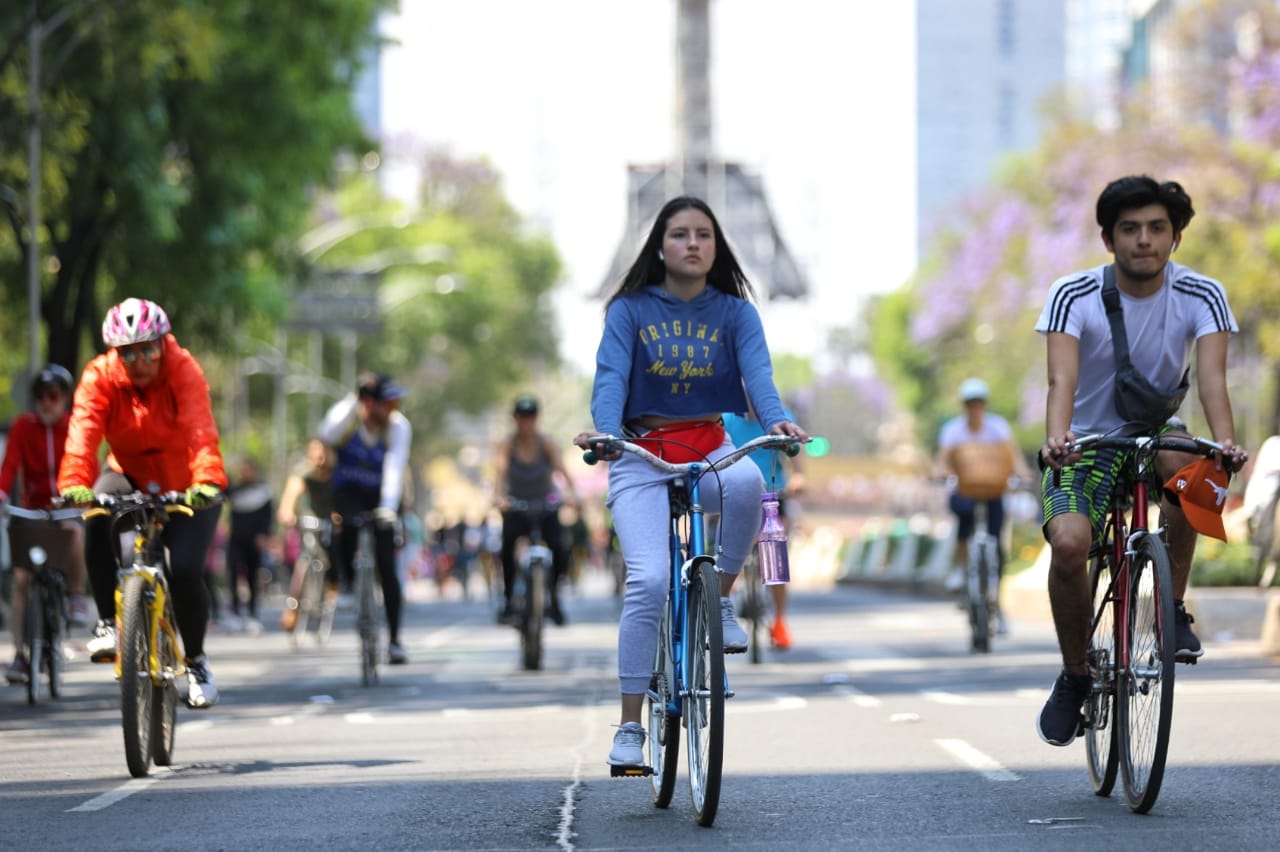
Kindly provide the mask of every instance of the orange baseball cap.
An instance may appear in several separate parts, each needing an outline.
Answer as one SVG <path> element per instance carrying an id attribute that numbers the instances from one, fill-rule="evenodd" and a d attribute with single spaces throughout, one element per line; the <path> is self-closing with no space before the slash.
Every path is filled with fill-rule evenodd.
<path id="1" fill-rule="evenodd" d="M 1229 476 L 1225 470 L 1218 469 L 1213 460 L 1205 458 L 1195 461 L 1178 470 L 1165 484 L 1166 489 L 1177 495 L 1184 514 L 1191 526 L 1199 532 L 1223 541 L 1227 540 L 1222 517 L 1228 490 Z"/>

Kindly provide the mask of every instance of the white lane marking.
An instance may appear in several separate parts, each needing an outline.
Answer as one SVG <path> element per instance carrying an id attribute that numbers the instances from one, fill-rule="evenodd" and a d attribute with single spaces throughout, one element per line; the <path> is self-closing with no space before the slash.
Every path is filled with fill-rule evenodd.
<path id="1" fill-rule="evenodd" d="M 460 718 L 469 715 L 471 711 L 467 708 L 446 708 L 441 711 L 441 715 L 446 718 Z"/>
<path id="2" fill-rule="evenodd" d="M 349 723 L 354 724 L 369 724 L 374 721 L 374 717 L 371 713 L 365 712 L 352 712 L 344 715 L 344 719 Z"/>
<path id="3" fill-rule="evenodd" d="M 213 721 L 208 719 L 196 720 L 179 723 L 181 729 L 189 732 L 203 730 L 213 727 Z"/>
<path id="4" fill-rule="evenodd" d="M 849 701 L 857 706 L 865 708 L 875 708 L 881 706 L 882 701 L 878 698 L 864 693 L 852 686 L 840 684 L 833 687 L 832 692 L 836 694 L 846 697 Z"/>
<path id="5" fill-rule="evenodd" d="M 65 812 L 93 812 L 101 810 L 151 786 L 161 779 L 157 775 L 140 778 L 132 779 L 113 790 L 95 797 L 75 807 L 69 809 Z"/>
<path id="6" fill-rule="evenodd" d="M 935 739 L 936 743 L 962 764 L 978 772 L 991 781 L 1013 781 L 1020 780 L 1020 776 L 1004 767 L 997 761 L 974 747 L 964 740 L 956 739 Z"/>
<path id="7" fill-rule="evenodd" d="M 784 696 L 777 696 L 770 702 L 735 705 L 732 712 L 735 716 L 745 713 L 782 711 L 800 709 L 807 706 L 807 701 L 799 696 L 782 695 Z"/>
<path id="8" fill-rule="evenodd" d="M 583 773 L 584 755 L 592 746 L 596 734 L 598 713 L 594 708 L 600 703 L 597 696 L 587 695 L 581 707 L 585 720 L 583 727 L 583 737 L 570 751 L 573 761 L 570 783 L 566 786 L 563 792 L 556 842 L 558 847 L 565 852 L 572 852 L 576 848 L 573 840 L 575 836 L 574 827 L 577 794 L 583 783 L 582 777 Z"/>
<path id="9" fill-rule="evenodd" d="M 953 693 L 938 691 L 924 691 L 920 694 L 924 699 L 938 703 L 953 705 L 961 705 L 974 703 L 971 698 Z"/>

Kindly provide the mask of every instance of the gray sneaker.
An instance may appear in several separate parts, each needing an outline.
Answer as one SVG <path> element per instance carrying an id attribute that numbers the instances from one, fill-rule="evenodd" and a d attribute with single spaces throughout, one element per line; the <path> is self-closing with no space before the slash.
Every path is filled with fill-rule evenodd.
<path id="1" fill-rule="evenodd" d="M 628 722 L 618 726 L 615 735 L 613 746 L 607 760 L 608 764 L 614 766 L 645 766 L 644 748 L 646 733 L 642 725 L 637 722 Z"/>
<path id="2" fill-rule="evenodd" d="M 725 653 L 743 653 L 748 649 L 749 640 L 745 631 L 738 622 L 735 612 L 733 601 L 731 597 L 721 597 L 723 649 Z"/>

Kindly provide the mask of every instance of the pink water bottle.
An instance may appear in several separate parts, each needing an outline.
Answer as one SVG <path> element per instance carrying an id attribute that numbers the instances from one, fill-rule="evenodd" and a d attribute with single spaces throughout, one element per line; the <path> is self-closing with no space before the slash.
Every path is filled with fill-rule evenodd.
<path id="1" fill-rule="evenodd" d="M 758 539 L 759 559 L 762 582 L 767 585 L 785 584 L 790 581 L 786 531 L 780 518 L 778 498 L 776 492 L 765 492 L 761 495 L 762 513 L 762 524 Z"/>

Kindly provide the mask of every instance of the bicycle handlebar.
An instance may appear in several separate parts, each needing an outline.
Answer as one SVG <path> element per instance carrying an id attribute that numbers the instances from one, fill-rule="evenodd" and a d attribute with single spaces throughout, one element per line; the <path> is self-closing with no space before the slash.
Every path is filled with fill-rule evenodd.
<path id="1" fill-rule="evenodd" d="M 791 436 L 777 435 L 766 435 L 753 439 L 715 462 L 705 461 L 678 463 L 669 462 L 630 440 L 608 435 L 600 435 L 589 438 L 592 448 L 583 453 L 583 461 L 594 466 L 600 459 L 601 451 L 627 452 L 640 457 L 656 468 L 670 473 L 683 474 L 693 471 L 711 471 L 725 469 L 756 450 L 765 449 L 784 451 L 790 456 L 799 454 L 801 444 L 806 443 L 813 438 L 799 439 Z"/>
<path id="2" fill-rule="evenodd" d="M 10 517 L 15 517 L 29 520 L 54 522 L 81 518 L 83 514 L 82 510 L 75 508 L 64 508 L 32 509 L 5 503 L 0 505 L 0 513 Z"/>
<path id="3" fill-rule="evenodd" d="M 1163 450 L 1167 450 L 1197 455 L 1208 458 L 1223 452 L 1224 448 L 1221 444 L 1202 437 L 1178 435 L 1140 435 L 1120 436 L 1104 433 L 1081 436 L 1064 450 L 1066 455 L 1081 453 L 1091 449 L 1110 449 L 1133 450 L 1151 455 Z M 1243 465 L 1243 461 L 1237 464 L 1231 456 L 1218 455 L 1229 474 L 1238 471 Z M 1055 486 L 1060 484 L 1061 468 L 1057 466 L 1052 473 Z"/>
<path id="4" fill-rule="evenodd" d="M 1202 437 L 1175 435 L 1150 436 L 1146 435 L 1120 436 L 1104 434 L 1095 434 L 1079 437 L 1067 450 L 1068 454 L 1083 452 L 1091 448 L 1099 448 L 1134 449 L 1152 454 L 1162 450 L 1169 450 L 1210 457 L 1217 453 L 1222 453 L 1224 448 L 1221 444 Z M 1223 458 L 1224 463 L 1229 471 L 1234 472 L 1239 467 L 1232 468 L 1230 458 Z"/>

